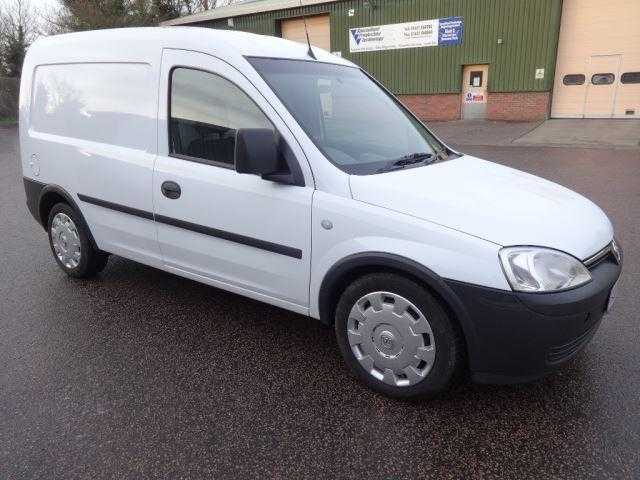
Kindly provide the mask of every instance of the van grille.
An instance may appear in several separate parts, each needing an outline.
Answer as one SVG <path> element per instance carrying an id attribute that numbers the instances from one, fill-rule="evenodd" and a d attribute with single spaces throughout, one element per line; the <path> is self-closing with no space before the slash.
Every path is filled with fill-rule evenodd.
<path id="1" fill-rule="evenodd" d="M 583 261 L 584 265 L 590 270 L 594 268 L 601 263 L 608 259 L 613 259 L 615 262 L 615 257 L 612 248 L 612 244 L 608 244 L 607 246 L 598 252 Z"/>

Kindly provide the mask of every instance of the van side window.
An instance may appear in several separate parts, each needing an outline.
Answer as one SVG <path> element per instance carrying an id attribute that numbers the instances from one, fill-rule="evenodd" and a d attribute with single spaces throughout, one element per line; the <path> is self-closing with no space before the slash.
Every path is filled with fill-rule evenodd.
<path id="1" fill-rule="evenodd" d="M 217 75 L 199 70 L 184 68 L 176 68 L 171 73 L 170 123 L 169 128 L 170 154 L 220 166 L 233 167 L 235 162 L 234 156 L 236 131 L 241 128 L 274 128 L 264 114 L 250 98 L 233 83 Z"/>
<path id="2" fill-rule="evenodd" d="M 149 65 L 140 63 L 71 63 L 43 65 L 37 67 L 34 73 L 31 115 L 31 127 L 37 132 L 53 135 L 68 139 L 74 139 L 124 147 L 146 152 L 156 152 L 154 119 L 157 108 L 157 99 L 154 84 L 154 73 Z M 0 93 L 0 105 L 5 100 Z M 150 88 L 139 88 L 148 84 Z"/>

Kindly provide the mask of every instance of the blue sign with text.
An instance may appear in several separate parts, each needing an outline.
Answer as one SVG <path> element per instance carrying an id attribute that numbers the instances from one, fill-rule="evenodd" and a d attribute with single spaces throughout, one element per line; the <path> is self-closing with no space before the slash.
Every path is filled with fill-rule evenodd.
<path id="1" fill-rule="evenodd" d="M 447 46 L 458 45 L 462 43 L 464 28 L 463 17 L 456 16 L 454 17 L 448 17 L 439 19 L 438 42 L 438 46 Z"/>

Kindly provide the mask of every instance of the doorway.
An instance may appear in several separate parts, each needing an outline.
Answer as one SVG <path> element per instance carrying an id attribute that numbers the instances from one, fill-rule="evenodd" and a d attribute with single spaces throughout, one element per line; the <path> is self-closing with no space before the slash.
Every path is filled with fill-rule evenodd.
<path id="1" fill-rule="evenodd" d="M 463 67 L 462 102 L 462 115 L 463 119 L 482 119 L 486 118 L 487 93 L 489 65 L 467 65 Z"/>
<path id="2" fill-rule="evenodd" d="M 620 55 L 597 55 L 591 57 L 589 65 L 584 113 L 585 118 L 610 118 L 614 116 L 614 111 L 617 89 L 619 82 Z"/>
<path id="3" fill-rule="evenodd" d="M 306 17 L 306 22 L 309 33 L 309 38 L 312 45 L 330 51 L 331 46 L 330 37 L 330 15 L 317 15 Z M 303 18 L 294 18 L 281 21 L 281 34 L 283 38 L 305 44 L 307 40 Z"/>

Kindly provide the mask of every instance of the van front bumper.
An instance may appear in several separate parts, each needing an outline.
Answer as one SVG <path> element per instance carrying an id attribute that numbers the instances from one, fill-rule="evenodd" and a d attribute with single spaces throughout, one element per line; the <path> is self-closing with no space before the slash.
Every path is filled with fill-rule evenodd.
<path id="1" fill-rule="evenodd" d="M 472 331 L 466 333 L 472 379 L 481 383 L 515 383 L 531 381 L 548 374 L 573 357 L 589 342 L 597 330 L 608 305 L 612 290 L 622 270 L 613 257 L 609 257 L 591 269 L 592 281 L 578 288 L 556 293 L 532 294 L 504 291 L 453 281 L 446 281 L 464 305 L 469 317 Z"/>

